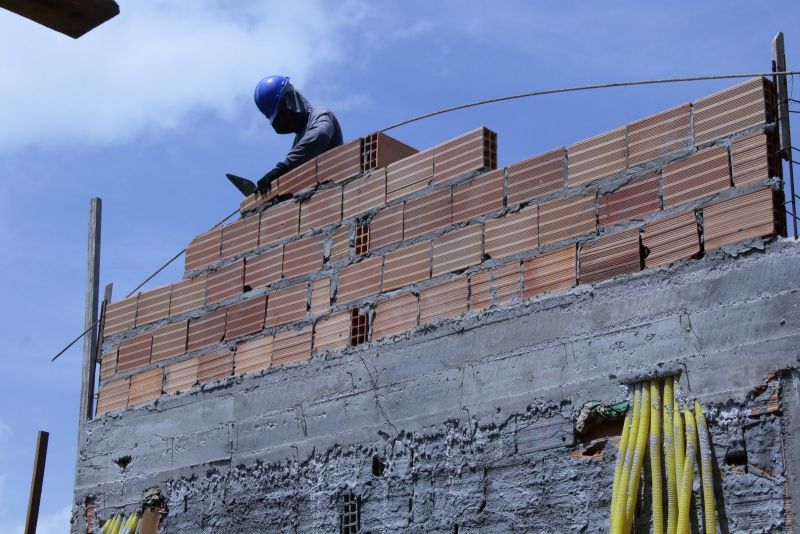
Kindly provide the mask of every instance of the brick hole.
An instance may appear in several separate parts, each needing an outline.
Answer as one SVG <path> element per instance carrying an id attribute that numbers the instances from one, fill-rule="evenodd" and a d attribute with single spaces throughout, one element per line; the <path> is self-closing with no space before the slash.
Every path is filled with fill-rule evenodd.
<path id="1" fill-rule="evenodd" d="M 360 313 L 358 309 L 354 308 L 351 312 L 350 346 L 356 346 L 366 342 L 367 341 L 369 326 L 369 320 L 367 315 Z"/>
<path id="2" fill-rule="evenodd" d="M 378 477 L 383 476 L 386 466 L 384 462 L 380 458 L 378 455 L 374 455 L 372 459 L 372 475 Z"/>
<path id="3" fill-rule="evenodd" d="M 607 443 L 607 439 L 599 439 L 591 444 L 582 451 L 581 455 L 587 457 L 596 456 L 601 455 Z"/>
<path id="4" fill-rule="evenodd" d="M 356 225 L 355 232 L 354 252 L 356 256 L 363 255 L 367 253 L 369 249 L 369 241 L 370 233 L 369 225 L 367 222 Z"/>
<path id="5" fill-rule="evenodd" d="M 743 466 L 747 473 L 748 457 L 746 450 L 738 448 L 735 449 L 729 449 L 725 454 L 725 463 L 730 466 Z"/>
<path id="6" fill-rule="evenodd" d="M 342 505 L 340 516 L 340 534 L 357 534 L 360 530 L 361 498 L 348 490 L 341 495 Z"/>
<path id="7" fill-rule="evenodd" d="M 119 468 L 123 471 L 126 469 L 132 460 L 132 458 L 130 455 L 126 455 L 120 457 L 113 460 L 114 463 L 118 465 Z"/>
<path id="8" fill-rule="evenodd" d="M 624 419 L 622 417 L 614 419 L 603 420 L 589 426 L 585 430 L 579 437 L 580 442 L 586 446 L 591 446 L 592 443 L 601 438 L 606 438 L 610 437 L 621 436 Z"/>

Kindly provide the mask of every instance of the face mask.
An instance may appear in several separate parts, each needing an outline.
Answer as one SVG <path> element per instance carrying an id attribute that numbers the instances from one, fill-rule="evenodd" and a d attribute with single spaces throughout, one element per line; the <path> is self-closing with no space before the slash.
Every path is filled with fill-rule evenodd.
<path id="1" fill-rule="evenodd" d="M 295 133 L 297 131 L 295 114 L 285 109 L 281 109 L 271 123 L 273 128 L 276 133 L 281 134 Z"/>

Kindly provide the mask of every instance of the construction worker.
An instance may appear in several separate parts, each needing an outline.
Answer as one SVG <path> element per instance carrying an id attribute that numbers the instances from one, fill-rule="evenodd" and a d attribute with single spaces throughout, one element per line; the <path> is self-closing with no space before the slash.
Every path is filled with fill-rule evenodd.
<path id="1" fill-rule="evenodd" d="M 256 191 L 262 194 L 267 193 L 270 185 L 276 178 L 323 153 L 342 144 L 343 140 L 341 128 L 337 119 L 331 110 L 325 107 L 313 107 L 293 86 L 289 81 L 289 77 L 274 75 L 262 79 L 255 88 L 254 97 L 256 106 L 269 120 L 276 133 L 281 134 L 294 133 L 295 137 L 291 149 L 283 160 L 279 162 L 255 184 L 248 180 L 232 175 L 227 176 L 246 197 Z"/>

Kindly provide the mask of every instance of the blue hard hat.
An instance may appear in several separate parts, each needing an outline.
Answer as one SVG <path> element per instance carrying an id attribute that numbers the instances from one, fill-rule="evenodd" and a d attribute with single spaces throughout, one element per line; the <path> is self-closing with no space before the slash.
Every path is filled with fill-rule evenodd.
<path id="1" fill-rule="evenodd" d="M 289 82 L 289 77 L 277 75 L 273 75 L 265 78 L 258 82 L 254 94 L 254 99 L 257 106 L 262 113 L 272 122 L 277 114 L 281 100 Z"/>

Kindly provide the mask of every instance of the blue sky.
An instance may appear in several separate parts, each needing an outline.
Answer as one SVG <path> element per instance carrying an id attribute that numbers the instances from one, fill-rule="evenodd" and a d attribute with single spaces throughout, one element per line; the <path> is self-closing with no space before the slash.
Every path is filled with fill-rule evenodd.
<path id="1" fill-rule="evenodd" d="M 0 388 L 0 534 L 21 532 L 37 429 L 51 432 L 41 516 L 43 533 L 66 533 L 74 471 L 81 351 L 78 345 L 52 364 L 49 358 L 82 329 L 85 282 L 86 230 L 89 197 L 100 196 L 104 203 L 101 284 L 113 282 L 117 299 L 190 241 L 236 207 L 241 197 L 223 178 L 226 171 L 258 178 L 283 156 L 292 138 L 275 135 L 252 103 L 252 89 L 261 76 L 285 72 L 313 103 L 323 103 L 337 111 L 347 140 L 425 112 L 473 100 L 526 91 L 611 81 L 769 70 L 770 42 L 776 31 L 800 27 L 800 12 L 794 2 L 713 1 L 705 2 L 495 2 L 344 2 L 180 1 L 120 0 L 121 15 L 76 41 L 0 9 L 0 277 L 3 384 Z M 551 96 L 489 106 L 439 117 L 396 130 L 391 134 L 421 149 L 482 125 L 497 131 L 501 166 L 576 141 L 735 83 L 703 82 Z M 800 33 L 786 35 L 789 66 L 800 67 Z M 154 281 L 150 288 L 181 278 L 181 260 Z"/>

